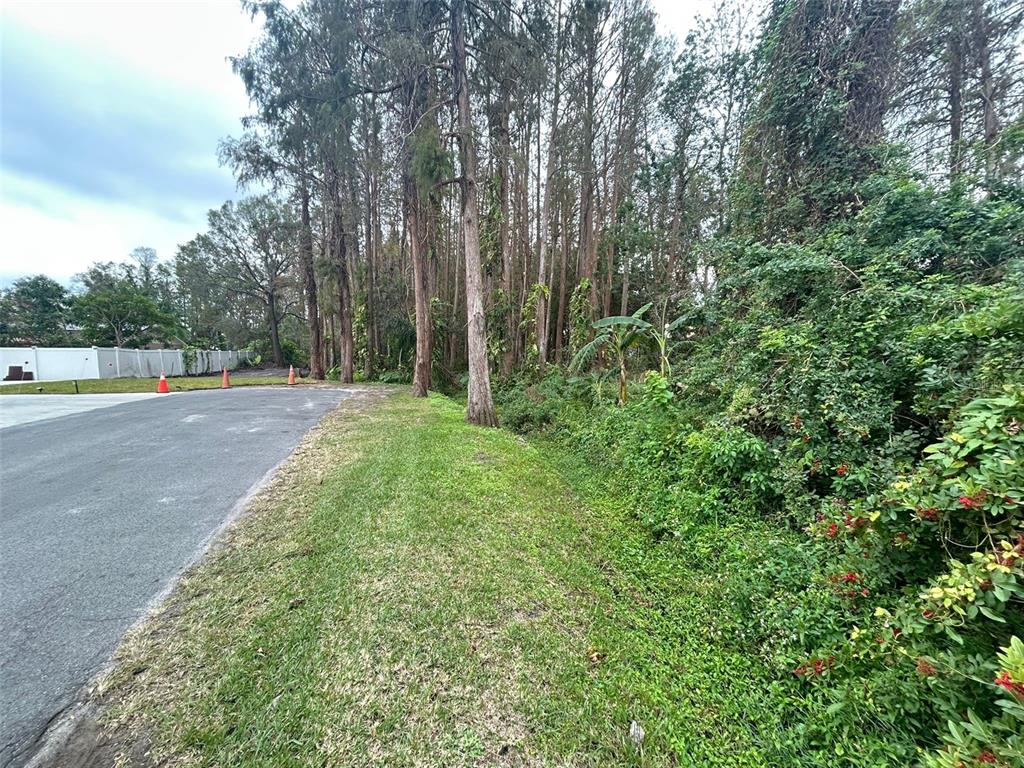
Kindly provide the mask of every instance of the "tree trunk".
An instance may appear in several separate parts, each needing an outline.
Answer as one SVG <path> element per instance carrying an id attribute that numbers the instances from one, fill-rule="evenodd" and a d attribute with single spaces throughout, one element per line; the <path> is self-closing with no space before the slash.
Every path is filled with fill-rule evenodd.
<path id="1" fill-rule="evenodd" d="M 381 247 L 380 218 L 380 187 L 381 149 L 379 133 L 379 125 L 376 115 L 376 95 L 371 100 L 370 154 L 368 173 L 368 186 L 367 217 L 368 265 L 367 308 L 367 379 L 374 373 L 378 348 L 377 305 L 377 265 Z"/>
<path id="2" fill-rule="evenodd" d="M 549 293 L 552 285 L 546 276 L 547 265 L 548 243 L 552 233 L 551 216 L 551 203 L 558 153 L 558 130 L 561 84 L 562 46 L 561 24 L 562 2 L 558 0 L 555 11 L 556 26 L 554 39 L 555 55 L 555 66 L 549 140 L 544 179 L 543 201 L 540 207 L 538 226 L 538 281 L 543 283 Z M 536 332 L 538 348 L 538 367 L 542 374 L 547 363 L 550 307 L 549 297 L 543 289 L 538 296 L 536 311 Z M 538 165 L 540 161 L 540 148 L 538 139 Z M 538 172 L 538 185 L 542 181 Z M 540 119 L 538 125 L 538 135 L 540 130 Z M 542 112 L 538 108 L 538 116 Z"/>
<path id="3" fill-rule="evenodd" d="M 620 310 L 619 314 L 624 316 L 628 314 L 629 284 L 630 284 L 629 265 L 628 254 L 623 256 L 622 264 L 623 276 L 622 281 L 620 301 Z"/>
<path id="4" fill-rule="evenodd" d="M 528 121 L 523 132 L 523 148 L 521 155 L 520 171 L 517 181 L 521 249 L 522 257 L 521 281 L 518 299 L 514 304 L 514 324 L 515 352 L 514 363 L 518 364 L 522 357 L 524 347 L 521 327 L 522 311 L 528 296 L 532 269 L 532 260 L 533 250 L 530 238 L 529 185 L 531 140 L 532 129 Z"/>
<path id="5" fill-rule="evenodd" d="M 351 295 L 346 237 L 342 207 L 340 183 L 336 165 L 330 160 L 327 168 L 329 204 L 331 208 L 331 241 L 334 249 L 335 265 L 337 271 L 340 326 L 340 375 L 342 383 L 352 383 L 354 379 L 354 352 Z"/>
<path id="6" fill-rule="evenodd" d="M 483 307 L 476 173 L 468 79 L 466 67 L 465 14 L 465 0 L 451 0 L 450 16 L 452 45 L 452 70 L 458 113 L 458 139 L 460 151 L 463 232 L 465 249 L 469 378 L 467 413 L 467 421 L 484 426 L 497 426 L 497 421 L 491 396 L 487 356 L 486 323 Z"/>
<path id="7" fill-rule="evenodd" d="M 506 307 L 504 337 L 504 346 L 501 358 L 501 375 L 505 377 L 511 375 L 514 365 L 516 324 L 513 309 L 514 304 L 513 259 L 511 231 L 509 226 L 511 211 L 509 196 L 509 162 L 511 151 L 509 132 L 510 84 L 503 81 L 500 86 L 506 91 L 502 98 L 497 128 L 498 132 L 498 156 L 496 160 L 496 170 L 500 209 L 500 219 L 498 231 L 502 263 L 501 286 Z"/>
<path id="8" fill-rule="evenodd" d="M 565 306 L 567 298 L 567 264 L 569 256 L 569 233 L 566 218 L 563 211 L 562 233 L 562 243 L 560 265 L 559 296 L 556 320 L 555 339 L 555 360 L 560 364 L 562 360 L 563 339 L 565 327 Z"/>
<path id="9" fill-rule="evenodd" d="M 582 244 L 584 248 L 581 278 L 589 279 L 589 293 L 590 317 L 584 319 L 588 329 L 588 337 L 592 337 L 593 331 L 590 325 L 598 305 L 597 264 L 597 226 L 595 209 L 597 205 L 597 172 L 594 154 L 596 107 L 598 88 L 597 60 L 600 35 L 598 31 L 600 4 L 585 4 L 585 12 L 588 16 L 585 53 L 586 69 L 586 111 L 584 117 L 584 186 L 581 204 L 584 208 Z"/>
<path id="10" fill-rule="evenodd" d="M 947 48 L 949 88 L 949 111 L 950 147 L 949 172 L 951 181 L 958 179 L 963 172 L 963 147 L 962 143 L 963 123 L 963 89 L 964 67 L 963 44 L 960 29 L 950 29 Z"/>
<path id="11" fill-rule="evenodd" d="M 623 405 L 626 403 L 628 391 L 627 386 L 627 374 L 625 353 L 623 352 L 619 354 L 619 405 Z"/>
<path id="12" fill-rule="evenodd" d="M 413 386 L 413 395 L 417 397 L 426 397 L 431 385 L 431 331 L 429 313 L 429 289 L 427 271 L 426 239 L 424 233 L 423 211 L 414 179 L 407 176 L 405 184 L 406 214 L 408 225 L 411 257 L 413 268 L 416 340 Z"/>
<path id="13" fill-rule="evenodd" d="M 364 248 L 366 259 L 365 314 L 366 355 L 364 361 L 364 378 L 369 379 L 373 376 L 375 361 L 375 254 L 377 246 L 374 225 L 375 171 L 371 147 L 371 138 L 368 122 L 374 118 L 367 112 L 364 104 L 364 178 L 365 184 L 364 223 Z M 371 111 L 374 104 L 371 100 Z"/>
<path id="14" fill-rule="evenodd" d="M 431 110 L 433 87 L 428 71 L 412 57 L 403 73 L 401 131 L 404 137 L 402 151 L 403 224 L 408 234 L 409 258 L 411 262 L 416 338 L 412 395 L 425 398 L 432 384 L 432 357 L 433 345 L 430 315 L 430 288 L 429 261 L 436 212 L 427 190 L 422 189 L 414 174 L 413 164 L 416 142 L 425 140 L 436 126 L 436 116 Z M 434 11 L 417 2 L 407 5 L 415 46 L 425 52 L 432 50 L 434 42 Z"/>
<path id="15" fill-rule="evenodd" d="M 983 111 L 983 138 L 985 150 L 985 167 L 986 179 L 993 180 L 996 174 L 996 160 L 995 147 L 999 132 L 999 126 L 996 105 L 995 83 L 991 65 L 990 27 L 987 9 L 982 0 L 972 0 L 973 25 L 975 34 L 975 45 L 980 66 L 980 88 Z"/>
<path id="16" fill-rule="evenodd" d="M 308 324 L 310 339 L 310 377 L 321 381 L 324 377 L 324 363 L 323 344 L 319 314 L 318 296 L 313 255 L 312 235 L 310 225 L 310 199 L 307 181 L 303 176 L 300 181 L 300 191 L 301 225 L 299 241 L 300 260 L 303 272 Z"/>
<path id="17" fill-rule="evenodd" d="M 274 364 L 278 367 L 283 367 L 284 363 L 283 355 L 279 335 L 279 327 L 275 294 L 273 291 L 268 295 L 267 306 L 267 318 L 271 341 L 272 353 Z"/>

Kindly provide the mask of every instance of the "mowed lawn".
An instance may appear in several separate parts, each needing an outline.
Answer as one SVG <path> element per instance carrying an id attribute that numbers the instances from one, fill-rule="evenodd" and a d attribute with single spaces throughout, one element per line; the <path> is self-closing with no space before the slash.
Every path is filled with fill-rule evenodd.
<path id="1" fill-rule="evenodd" d="M 468 426 L 461 406 L 438 395 L 425 399 L 378 393 L 376 404 L 348 402 L 321 423 L 216 551 L 186 577 L 158 614 L 130 635 L 99 692 L 104 732 L 124 764 L 236 766 L 705 765 L 765 765 L 762 746 L 780 728 L 776 716 L 761 700 L 770 675 L 755 658 L 732 648 L 698 611 L 703 585 L 686 572 L 671 551 L 655 547 L 601 495 L 598 482 L 551 445 L 529 443 L 511 433 Z"/>
<path id="2" fill-rule="evenodd" d="M 158 379 L 150 378 L 116 378 L 114 379 L 82 379 L 77 382 L 78 390 L 74 380 L 58 381 L 36 381 L 0 386 L 0 395 L 25 394 L 88 394 L 154 392 L 157 386 Z M 222 383 L 222 374 L 205 376 L 167 377 L 170 391 L 183 391 L 219 388 Z M 230 374 L 230 386 L 254 386 L 283 385 L 287 384 L 287 376 L 272 376 L 238 375 Z M 306 383 L 297 377 L 297 384 Z"/>

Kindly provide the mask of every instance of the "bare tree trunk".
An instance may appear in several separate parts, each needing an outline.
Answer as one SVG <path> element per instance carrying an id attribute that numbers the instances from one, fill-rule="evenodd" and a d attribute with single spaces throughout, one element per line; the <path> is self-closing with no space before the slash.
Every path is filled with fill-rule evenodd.
<path id="1" fill-rule="evenodd" d="M 972 0 L 973 25 L 976 38 L 975 45 L 980 66 L 980 87 L 983 110 L 983 137 L 985 149 L 985 164 L 986 178 L 990 180 L 995 177 L 996 169 L 995 145 L 999 134 L 999 126 L 996 105 L 995 83 L 991 63 L 990 26 L 987 10 L 982 0 Z"/>
<path id="2" fill-rule="evenodd" d="M 584 118 L 584 159 L 583 188 L 581 196 L 581 279 L 586 278 L 589 282 L 589 301 L 591 317 L 584 319 L 588 327 L 598 306 L 596 221 L 597 191 L 596 165 L 594 155 L 596 94 L 597 86 L 596 60 L 597 50 L 596 31 L 592 31 L 586 50 L 587 71 L 586 96 L 586 114 Z"/>
<path id="3" fill-rule="evenodd" d="M 303 177 L 300 181 L 300 202 L 301 226 L 299 236 L 299 245 L 300 257 L 303 273 L 308 325 L 310 337 L 310 377 L 321 381 L 324 377 L 324 354 L 318 303 L 318 296 L 313 255 L 312 235 L 310 225 L 310 198 L 307 180 Z"/>
<path id="4" fill-rule="evenodd" d="M 380 355 L 381 343 L 381 331 L 377 313 L 377 304 L 378 300 L 377 287 L 378 269 L 387 270 L 386 262 L 387 260 L 382 247 L 384 241 L 381 223 L 381 204 L 380 200 L 381 188 L 381 178 L 380 165 L 376 170 L 373 203 L 373 234 L 375 246 L 373 268 L 374 314 L 373 337 L 373 345 L 375 357 Z M 379 160 L 381 154 L 379 136 L 375 134 L 377 151 L 376 155 Z"/>
<path id="5" fill-rule="evenodd" d="M 560 364 L 562 360 L 563 337 L 564 335 L 565 307 L 567 296 L 567 264 L 569 256 L 569 235 L 566 218 L 563 209 L 561 261 L 560 266 L 559 295 L 555 334 L 555 360 Z"/>
<path id="6" fill-rule="evenodd" d="M 334 251 L 335 267 L 337 271 L 340 326 L 341 378 L 342 383 L 352 383 L 354 379 L 354 351 L 352 317 L 352 305 L 346 237 L 342 206 L 340 181 L 335 163 L 331 159 L 327 168 L 329 204 L 331 208 L 331 240 Z"/>
<path id="7" fill-rule="evenodd" d="M 413 272 L 416 336 L 416 350 L 413 383 L 413 396 L 426 397 L 431 385 L 431 332 L 429 314 L 429 288 L 426 264 L 427 258 L 426 238 L 423 231 L 424 223 L 422 219 L 423 212 L 414 180 L 406 178 L 406 216 L 408 225 Z"/>
<path id="8" fill-rule="evenodd" d="M 278 319 L 277 315 L 276 296 L 272 290 L 267 297 L 267 319 L 271 340 L 272 354 L 275 366 L 280 367 L 284 365 L 283 355 L 280 340 Z"/>
<path id="9" fill-rule="evenodd" d="M 602 198 L 602 215 L 601 220 L 614 223 L 618 204 L 618 192 L 621 161 L 617 158 L 612 165 L 611 193 L 608 192 L 609 182 L 606 178 L 604 186 L 605 192 Z M 614 242 L 610 242 L 606 244 L 605 263 L 605 279 L 603 288 L 602 303 L 603 316 L 607 317 L 611 314 L 612 298 L 614 283 L 615 261 L 615 249 Z M 604 154 L 604 167 L 609 165 L 608 161 L 609 149 L 606 135 Z M 621 126 L 619 132 L 619 139 L 615 151 L 617 155 L 622 152 L 621 131 Z M 620 110 L 620 124 L 621 122 L 621 108 Z"/>
<path id="10" fill-rule="evenodd" d="M 951 181 L 959 178 L 963 170 L 963 148 L 962 144 L 963 124 L 963 88 L 964 66 L 963 43 L 959 29 L 950 29 L 947 48 L 949 87 L 949 104 L 950 152 L 949 169 Z"/>
<path id="11" fill-rule="evenodd" d="M 555 294 L 555 283 L 556 275 L 555 271 L 556 255 L 560 243 L 561 231 L 556 226 L 551 232 L 551 244 L 552 254 L 549 260 L 546 282 L 550 292 L 548 299 L 544 305 L 545 348 L 547 352 L 547 359 L 551 358 L 550 348 L 552 333 L 552 309 L 555 305 L 553 298 Z M 552 215 L 552 225 L 556 223 Z"/>
<path id="12" fill-rule="evenodd" d="M 467 421 L 484 426 L 497 426 L 497 421 L 491 396 L 487 356 L 486 323 L 483 307 L 477 192 L 475 151 L 473 141 L 468 78 L 466 69 L 465 0 L 451 0 L 450 16 L 452 45 L 452 70 L 458 113 L 458 138 L 460 150 L 463 236 L 465 250 L 469 376 Z"/>
<path id="13" fill-rule="evenodd" d="M 379 244 L 376 239 L 374 214 L 377 191 L 376 186 L 375 135 L 371 135 L 370 122 L 374 120 L 375 97 L 371 97 L 369 108 L 364 104 L 363 123 L 365 191 L 365 217 L 364 221 L 366 266 L 366 299 L 365 312 L 366 354 L 364 362 L 364 377 L 369 380 L 373 375 L 375 363 L 375 270 L 376 252 Z"/>
<path id="14" fill-rule="evenodd" d="M 405 72 L 402 91 L 403 174 L 403 225 L 407 231 L 412 274 L 416 340 L 412 395 L 425 398 L 432 385 L 432 360 L 433 344 L 430 314 L 430 299 L 431 295 L 429 263 L 436 210 L 427 191 L 423 190 L 414 175 L 413 162 L 415 142 L 436 126 L 436 117 L 431 111 L 432 82 L 425 68 L 413 62 Z M 417 4 L 408 6 L 416 31 L 417 45 L 429 51 L 433 43 L 432 21 L 419 16 L 425 10 Z"/>
<path id="15" fill-rule="evenodd" d="M 504 337 L 505 343 L 501 358 L 501 375 L 508 377 L 513 371 L 515 355 L 515 337 L 516 329 L 514 313 L 513 255 L 510 223 L 511 211 L 509 184 L 511 149 L 509 131 L 509 114 L 511 107 L 509 94 L 511 86 L 503 80 L 500 86 L 505 92 L 501 99 L 496 127 L 498 135 L 498 147 L 495 162 L 499 200 L 500 218 L 498 229 L 499 244 L 501 256 L 501 288 L 506 306 Z"/>
<path id="16" fill-rule="evenodd" d="M 513 306 L 514 366 L 522 359 L 524 341 L 521 327 L 522 311 L 529 292 L 530 280 L 532 273 L 532 258 L 533 250 L 530 237 L 529 186 L 531 138 L 532 130 L 529 121 L 522 132 L 523 147 L 521 154 L 516 182 L 520 251 L 522 257 L 519 295 Z"/>
<path id="17" fill-rule="evenodd" d="M 327 316 L 329 328 L 329 333 L 330 343 L 326 348 L 329 358 L 327 363 L 329 368 L 334 368 L 338 363 L 336 340 L 336 313 L 328 311 Z"/>
<path id="18" fill-rule="evenodd" d="M 622 281 L 620 301 L 620 315 L 624 316 L 628 314 L 629 284 L 630 282 L 629 265 L 629 261 L 628 254 L 624 254 L 622 262 L 623 277 Z"/>

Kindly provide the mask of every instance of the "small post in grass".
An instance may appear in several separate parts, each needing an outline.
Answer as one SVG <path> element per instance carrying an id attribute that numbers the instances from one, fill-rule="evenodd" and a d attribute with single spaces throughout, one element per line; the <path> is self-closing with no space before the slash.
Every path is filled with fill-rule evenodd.
<path id="1" fill-rule="evenodd" d="M 78 380 L 74 380 L 75 392 L 76 394 L 80 394 L 78 383 Z"/>

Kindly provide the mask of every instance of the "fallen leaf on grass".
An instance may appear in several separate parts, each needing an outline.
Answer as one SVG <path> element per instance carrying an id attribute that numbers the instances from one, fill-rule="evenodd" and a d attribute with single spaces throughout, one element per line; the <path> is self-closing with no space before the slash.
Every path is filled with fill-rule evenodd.
<path id="1" fill-rule="evenodd" d="M 645 735 L 644 729 L 635 720 L 631 722 L 629 733 L 630 737 L 638 749 L 641 748 Z"/>

